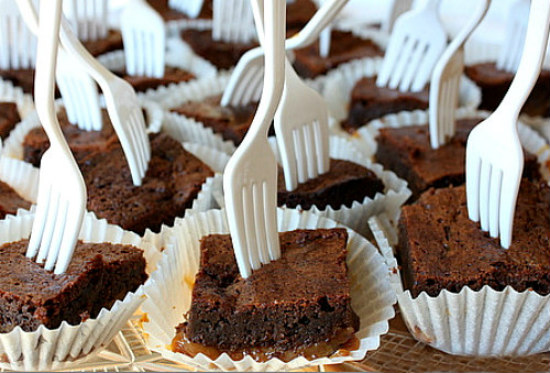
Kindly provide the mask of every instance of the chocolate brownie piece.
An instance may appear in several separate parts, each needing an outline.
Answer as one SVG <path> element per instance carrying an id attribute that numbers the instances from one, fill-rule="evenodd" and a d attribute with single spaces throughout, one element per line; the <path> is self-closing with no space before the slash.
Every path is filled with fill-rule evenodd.
<path id="1" fill-rule="evenodd" d="M 20 196 L 14 189 L 4 182 L 0 181 L 0 219 L 4 219 L 7 214 L 15 215 L 18 209 L 24 209 L 29 210 L 31 206 L 31 203 Z"/>
<path id="2" fill-rule="evenodd" d="M 415 204 L 403 207 L 399 224 L 399 241 L 398 250 L 405 288 L 410 290 L 414 298 L 424 291 L 431 296 L 437 296 L 443 288 L 456 293 L 466 286 L 478 291 L 486 284 L 496 290 L 501 290 L 510 284 L 517 292 L 531 289 L 542 295 L 550 294 L 550 217 L 548 213 L 548 207 L 550 203 L 550 188 L 544 183 L 535 183 L 523 178 L 521 185 L 514 220 L 512 243 L 509 249 L 502 249 L 498 238 L 491 238 L 487 232 L 481 231 L 479 224 L 469 219 L 466 202 L 465 186 L 429 190 L 423 194 Z"/>
<path id="3" fill-rule="evenodd" d="M 162 78 L 158 78 L 145 76 L 135 76 L 127 75 L 126 71 L 116 72 L 115 73 L 130 83 L 136 92 L 144 92 L 150 89 L 155 89 L 161 86 L 167 86 L 171 84 L 176 84 L 189 81 L 196 78 L 195 75 L 186 70 L 171 66 L 166 66 L 164 75 Z"/>
<path id="4" fill-rule="evenodd" d="M 34 331 L 41 325 L 51 329 L 59 328 L 63 320 L 74 326 L 87 319 L 96 317 L 102 308 L 110 308 L 116 300 L 122 300 L 128 292 L 135 291 L 147 278 L 145 271 L 146 264 L 142 250 L 129 245 L 102 243 L 85 243 L 78 241 L 73 257 L 66 272 L 60 276 L 44 270 L 43 266 L 25 256 L 28 244 L 28 239 L 5 244 L 0 247 L 0 322 L 0 332 L 6 333 L 18 326 L 27 332 Z"/>
<path id="5" fill-rule="evenodd" d="M 408 182 L 408 186 L 412 192 L 411 200 L 417 199 L 420 194 L 429 188 L 442 188 L 451 185 L 462 185 L 465 181 L 465 148 L 468 135 L 475 125 L 482 121 L 481 117 L 468 119 L 456 120 L 456 135 L 446 144 L 434 150 L 430 144 L 428 125 L 419 125 L 396 128 L 381 128 L 377 140 L 378 145 L 375 157 L 376 162 L 382 164 L 384 168 L 389 169 Z M 535 155 L 525 152 L 525 159 L 524 176 L 535 181 L 540 178 L 539 165 Z"/>
<path id="6" fill-rule="evenodd" d="M 11 131 L 21 120 L 19 114 L 18 109 L 16 104 L 12 102 L 0 102 L 0 137 L 3 141 L 7 138 Z"/>
<path id="7" fill-rule="evenodd" d="M 152 6 L 161 16 L 164 20 L 166 22 L 189 18 L 186 14 L 175 9 L 168 7 L 169 0 L 147 0 L 148 4 Z M 197 18 L 202 19 L 212 19 L 213 9 L 213 0 L 205 0 L 202 7 L 200 12 Z"/>
<path id="8" fill-rule="evenodd" d="M 349 161 L 336 159 L 331 159 L 329 171 L 315 178 L 302 183 L 293 191 L 286 191 L 284 173 L 280 167 L 278 177 L 278 205 L 281 206 L 285 205 L 289 207 L 294 208 L 300 205 L 302 209 L 310 209 L 313 205 L 322 210 L 328 206 L 338 210 L 343 205 L 350 207 L 354 201 L 358 201 L 362 203 L 365 197 L 373 198 L 378 193 L 383 193 L 385 188 L 383 182 L 370 170 L 360 165 Z"/>
<path id="9" fill-rule="evenodd" d="M 305 78 L 313 78 L 325 74 L 330 70 L 342 64 L 355 59 L 383 56 L 383 52 L 379 46 L 370 39 L 364 39 L 357 36 L 350 32 L 345 31 L 333 30 L 331 34 L 331 46 L 329 56 L 325 58 L 321 57 L 319 51 L 319 43 L 314 43 L 307 47 L 302 49 L 294 50 L 295 60 L 293 65 L 299 75 Z"/>
<path id="10" fill-rule="evenodd" d="M 15 86 L 20 87 L 24 93 L 33 94 L 34 88 L 34 68 L 27 68 L 25 69 L 10 69 L 6 70 L 4 69 L 0 69 L 0 78 L 11 82 Z M 58 93 L 57 91 L 56 97 L 58 97 Z"/>
<path id="11" fill-rule="evenodd" d="M 120 31 L 110 29 L 108 32 L 107 36 L 104 38 L 92 41 L 87 41 L 83 42 L 84 47 L 95 57 L 110 52 L 123 49 L 123 44 L 122 35 Z"/>
<path id="12" fill-rule="evenodd" d="M 496 63 L 481 63 L 465 67 L 465 73 L 476 85 L 480 87 L 482 94 L 482 99 L 479 108 L 485 110 L 494 111 L 500 103 L 505 95 L 513 79 L 514 74 L 496 68 Z M 543 69 L 530 95 L 522 108 L 522 112 L 531 116 L 537 116 L 550 117 L 550 70 Z"/>
<path id="13" fill-rule="evenodd" d="M 235 66 L 244 53 L 258 45 L 256 41 L 244 43 L 230 43 L 223 41 L 217 41 L 212 38 L 212 30 L 185 29 L 181 33 L 182 38 L 191 48 L 199 56 L 207 60 L 219 69 L 229 69 Z"/>
<path id="14" fill-rule="evenodd" d="M 281 258 L 257 269 L 245 280 L 240 275 L 235 260 L 230 236 L 213 234 L 202 238 L 200 264 L 193 289 L 191 306 L 184 323 L 176 327 L 178 333 L 173 344 L 175 351 L 193 355 L 193 344 L 216 349 L 220 352 L 245 353 L 260 359 L 263 355 L 285 359 L 285 352 L 299 353 L 306 348 L 328 343 L 332 349 L 326 350 L 326 356 L 337 350 L 339 345 L 352 338 L 359 325 L 358 317 L 351 308 L 350 283 L 346 262 L 347 250 L 347 232 L 344 228 L 332 229 L 302 230 L 280 233 Z M 338 343 L 331 343 L 333 339 L 338 339 Z"/>
<path id="15" fill-rule="evenodd" d="M 162 224 L 171 225 L 176 217 L 183 217 L 185 210 L 191 207 L 206 179 L 214 175 L 213 171 L 199 159 L 185 150 L 180 143 L 165 134 L 155 134 L 150 136 L 151 152 L 151 159 L 141 186 L 134 185 L 122 148 L 116 144 L 103 151 L 94 153 L 79 162 L 88 192 L 87 208 L 99 217 L 139 234 L 143 234 L 147 228 L 158 233 Z"/>
<path id="16" fill-rule="evenodd" d="M 286 19 L 287 37 L 292 35 L 300 31 L 309 21 L 317 11 L 317 6 L 313 1 L 309 0 L 294 0 L 293 2 L 287 3 L 286 12 Z"/>
<path id="17" fill-rule="evenodd" d="M 99 131 L 88 131 L 82 130 L 69 122 L 65 109 L 58 110 L 58 119 L 63 133 L 76 160 L 78 161 L 92 153 L 104 150 L 111 145 L 119 142 L 115 133 L 106 110 L 102 109 L 103 128 Z M 49 147 L 49 141 L 42 127 L 38 127 L 31 130 L 25 137 L 23 143 L 23 159 L 38 168 L 43 154 Z"/>
<path id="18" fill-rule="evenodd" d="M 251 103 L 245 106 L 239 107 L 228 106 L 223 108 L 220 104 L 221 95 L 208 97 L 200 101 L 190 101 L 170 110 L 171 111 L 193 119 L 204 124 L 206 127 L 210 127 L 216 133 L 220 134 L 224 140 L 228 140 L 233 141 L 237 146 L 241 143 L 251 124 L 257 108 L 257 103 Z M 270 135 L 275 132 L 271 129 Z"/>
<path id="19" fill-rule="evenodd" d="M 353 132 L 370 121 L 374 119 L 380 118 L 386 115 L 402 111 L 423 110 L 428 109 L 429 97 L 429 86 L 418 92 L 402 92 L 396 89 L 391 89 L 387 87 L 378 87 L 376 84 L 376 77 L 363 78 L 357 82 L 352 91 L 348 118 L 342 122 L 342 127 L 349 132 Z"/>

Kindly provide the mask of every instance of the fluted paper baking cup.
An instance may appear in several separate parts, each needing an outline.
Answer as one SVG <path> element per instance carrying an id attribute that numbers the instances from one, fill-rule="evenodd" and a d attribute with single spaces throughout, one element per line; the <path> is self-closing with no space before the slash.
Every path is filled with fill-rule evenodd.
<path id="1" fill-rule="evenodd" d="M 4 143 L 0 154 L 7 157 L 22 160 L 24 156 L 23 144 L 25 137 L 31 130 L 40 126 L 41 125 L 36 111 L 33 111 L 14 128 Z M 152 133 L 159 132 L 163 122 L 164 112 L 160 106 L 146 100 L 139 100 L 145 112 L 145 117 L 147 128 L 147 132 Z M 56 106 L 58 110 L 63 105 L 61 100 L 56 100 Z M 103 98 L 99 101 L 104 105 Z"/>
<path id="2" fill-rule="evenodd" d="M 184 321 L 184 315 L 190 306 L 192 288 L 191 284 L 198 270 L 200 238 L 208 234 L 228 232 L 224 210 L 213 210 L 178 221 L 174 228 L 166 232 L 165 247 L 158 271 L 151 276 L 152 286 L 146 290 L 147 299 L 142 307 L 149 321 L 144 323 L 145 339 L 149 348 L 162 354 L 164 358 L 204 370 L 269 371 L 293 370 L 313 365 L 340 363 L 346 361 L 362 359 L 368 351 L 378 348 L 380 341 L 380 336 L 388 331 L 388 320 L 394 317 L 395 295 L 390 283 L 390 274 L 382 257 L 373 245 L 354 232 L 348 229 L 348 265 L 351 284 L 352 307 L 362 321 L 356 336 L 360 341 L 359 348 L 345 356 L 336 353 L 332 356 L 309 361 L 302 356 L 286 363 L 278 359 L 271 359 L 263 363 L 256 362 L 249 355 L 239 361 L 234 361 L 225 353 L 213 360 L 200 353 L 193 358 L 183 354 L 172 352 L 169 347 L 175 334 L 175 327 Z M 287 209 L 278 209 L 278 226 L 280 231 L 286 231 L 302 228 L 306 229 L 329 228 L 340 226 L 335 222 L 310 213 Z"/>
<path id="3" fill-rule="evenodd" d="M 351 99 L 351 93 L 356 83 L 363 78 L 376 76 L 382 65 L 382 59 L 377 59 L 365 58 L 367 59 L 355 60 L 342 66 L 328 76 L 323 92 L 323 94 L 329 105 L 329 109 L 331 116 L 335 118 L 332 129 L 334 133 L 341 134 L 348 134 L 340 128 L 339 122 L 347 118 Z M 463 75 L 461 79 L 459 95 L 459 108 L 465 108 L 471 110 L 477 109 L 481 101 L 481 91 L 473 82 Z"/>
<path id="4" fill-rule="evenodd" d="M 191 29 L 206 30 L 212 28 L 212 19 L 202 19 L 198 18 L 194 19 L 184 18 L 185 19 L 173 20 L 165 22 L 166 27 L 167 31 L 169 37 L 179 37 L 180 32 L 186 29 Z"/>
<path id="5" fill-rule="evenodd" d="M 10 81 L 4 80 L 0 78 L 0 102 L 12 102 L 16 103 L 20 116 L 23 119 L 31 112 L 34 110 L 34 105 L 32 96 L 24 93 L 22 89 L 13 85 Z"/>
<path id="6" fill-rule="evenodd" d="M 135 292 L 128 293 L 123 300 L 117 300 L 110 309 L 102 309 L 96 318 L 89 319 L 77 325 L 70 325 L 64 321 L 58 329 L 51 329 L 41 326 L 34 332 L 24 332 L 19 326 L 8 333 L 0 333 L 0 354 L 3 358 L 0 367 L 7 369 L 31 371 L 38 370 L 67 369 L 99 351 L 101 347 L 107 345 L 113 337 L 122 327 L 145 299 L 144 291 L 149 285 L 149 279 L 145 285 L 140 286 Z M 131 244 L 144 250 L 144 255 L 147 262 L 147 270 L 149 274 L 153 271 L 160 256 L 160 251 L 149 243 L 142 243 L 139 236 L 131 232 L 124 231 L 120 228 L 109 224 L 104 220 L 97 220 L 90 214 L 86 214 L 79 238 L 87 242 L 105 242 Z M 0 221 L 0 243 L 11 242 L 30 237 L 34 216 L 33 212 L 15 216 L 9 216 L 4 220 Z"/>
<path id="7" fill-rule="evenodd" d="M 500 292 L 486 286 L 477 292 L 465 286 L 458 294 L 443 290 L 438 296 L 432 297 L 423 292 L 417 298 L 413 298 L 409 290 L 404 290 L 401 281 L 394 281 L 394 286 L 402 316 L 410 332 L 416 339 L 444 352 L 457 355 L 492 357 L 503 356 L 523 356 L 550 351 L 550 295 L 542 296 L 533 291 L 516 292 L 510 285 Z M 388 253 L 390 262 L 394 263 L 393 272 L 400 273 L 391 248 L 396 244 L 395 238 L 391 239 L 392 234 L 388 235 L 383 227 L 391 226 L 381 222 L 384 216 L 371 218 L 370 225 L 382 252 Z"/>

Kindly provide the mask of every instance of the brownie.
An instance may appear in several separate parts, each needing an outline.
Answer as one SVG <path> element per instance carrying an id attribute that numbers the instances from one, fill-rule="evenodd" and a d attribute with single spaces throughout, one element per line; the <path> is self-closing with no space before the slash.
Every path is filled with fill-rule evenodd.
<path id="1" fill-rule="evenodd" d="M 19 114 L 18 109 L 16 104 L 12 102 L 0 102 L 0 137 L 3 141 L 7 138 L 11 131 L 21 120 Z"/>
<path id="2" fill-rule="evenodd" d="M 514 74 L 496 68 L 496 63 L 481 63 L 465 67 L 465 74 L 481 89 L 482 99 L 479 108 L 485 110 L 494 111 L 500 103 L 505 95 L 514 77 Z M 550 70 L 543 69 L 530 95 L 522 108 L 522 113 L 532 116 L 537 116 L 550 117 Z"/>
<path id="3" fill-rule="evenodd" d="M 95 57 L 110 52 L 123 49 L 123 44 L 122 35 L 120 31 L 110 29 L 108 32 L 107 36 L 104 38 L 92 41 L 86 41 L 82 42 L 85 48 Z"/>
<path id="4" fill-rule="evenodd" d="M 99 131 L 88 131 L 82 130 L 69 122 L 65 109 L 58 110 L 58 119 L 63 133 L 76 160 L 78 161 L 92 153 L 105 150 L 109 146 L 114 143 L 118 143 L 118 138 L 113 128 L 106 110 L 102 109 L 103 128 Z M 38 168 L 43 154 L 49 147 L 49 141 L 42 127 L 38 127 L 31 130 L 25 137 L 23 143 L 23 159 Z"/>
<path id="5" fill-rule="evenodd" d="M 339 209 L 344 205 L 350 208 L 354 200 L 362 203 L 365 197 L 373 198 L 378 193 L 383 193 L 385 188 L 383 182 L 370 170 L 360 165 L 349 161 L 336 159 L 331 159 L 329 171 L 315 178 L 302 183 L 293 191 L 287 191 L 285 184 L 284 173 L 280 167 L 278 177 L 278 205 L 294 208 L 300 205 L 302 209 L 306 210 L 314 206 L 320 209 L 325 209 L 328 205 L 335 209 Z"/>
<path id="6" fill-rule="evenodd" d="M 451 185 L 462 185 L 465 181 L 465 154 L 467 138 L 474 126 L 483 120 L 479 118 L 456 120 L 456 134 L 448 143 L 436 149 L 431 148 L 428 125 L 418 125 L 395 128 L 381 128 L 377 140 L 378 145 L 375 157 L 376 162 L 382 164 L 384 168 L 392 170 L 399 177 L 406 180 L 412 192 L 411 201 L 416 199 L 429 188 L 442 188 Z M 525 159 L 524 176 L 532 180 L 536 180 L 540 178 L 539 164 L 535 155 L 525 152 Z"/>
<path id="7" fill-rule="evenodd" d="M 429 86 L 418 92 L 402 92 L 396 89 L 391 89 L 387 87 L 378 87 L 376 84 L 376 77 L 365 77 L 358 81 L 351 92 L 351 98 L 348 118 L 342 122 L 342 127 L 349 132 L 353 132 L 370 121 L 374 119 L 380 118 L 386 115 L 403 111 L 424 110 L 428 108 L 429 100 Z"/>
<path id="8" fill-rule="evenodd" d="M 155 9 L 161 16 L 164 20 L 166 22 L 184 19 L 190 19 L 186 14 L 175 9 L 168 7 L 169 0 L 147 0 L 147 3 Z M 211 19 L 213 12 L 213 0 L 204 0 L 203 5 L 199 14 L 197 18 L 202 19 Z"/>
<path id="9" fill-rule="evenodd" d="M 317 42 L 305 48 L 294 51 L 295 56 L 295 60 L 293 65 L 299 75 L 305 78 L 313 78 L 325 74 L 330 70 L 342 64 L 350 61 L 354 59 L 383 56 L 383 50 L 375 43 L 369 39 L 364 39 L 355 35 L 351 32 L 345 31 L 333 30 L 331 34 L 331 47 L 328 57 L 324 58 L 319 55 L 319 43 Z"/>
<path id="10" fill-rule="evenodd" d="M 517 291 L 532 290 L 541 295 L 550 294 L 550 217 L 548 213 L 550 202 L 550 189 L 546 183 L 536 183 L 524 178 L 521 183 L 514 220 L 512 243 L 509 249 L 502 249 L 498 238 L 491 238 L 488 233 L 481 230 L 479 224 L 469 219 L 467 210 L 465 186 L 429 190 L 423 194 L 415 204 L 403 207 L 399 225 L 399 241 L 398 250 L 405 288 L 410 290 L 414 298 L 424 291 L 431 296 L 437 296 L 443 288 L 456 293 L 466 286 L 477 292 L 486 284 L 499 292 L 509 285 Z"/>
<path id="11" fill-rule="evenodd" d="M 313 17 L 317 10 L 316 4 L 311 0 L 295 0 L 289 4 L 287 1 L 286 12 L 286 20 L 287 36 L 293 35 L 301 30 L 309 21 Z"/>
<path id="12" fill-rule="evenodd" d="M 347 231 L 341 228 L 335 229 L 301 230 L 280 233 L 281 258 L 257 269 L 246 280 L 240 276 L 234 256 L 230 235 L 213 234 L 202 238 L 199 270 L 195 278 L 191 306 L 184 322 L 176 327 L 177 334 L 172 347 L 178 352 L 192 354 L 198 345 L 221 352 L 248 354 L 255 358 L 277 357 L 284 360 L 295 357 L 286 354 L 296 355 L 310 348 L 326 350 L 318 356 L 326 356 L 337 350 L 339 346 L 349 340 L 359 328 L 359 318 L 351 308 L 350 283 L 346 262 Z"/>
<path id="13" fill-rule="evenodd" d="M 222 136 L 224 140 L 230 140 L 236 145 L 240 144 L 244 138 L 252 122 L 258 103 L 251 103 L 245 106 L 236 107 L 232 106 L 224 107 L 220 106 L 221 95 L 207 97 L 201 101 L 189 101 L 177 107 L 171 109 L 171 111 L 193 119 L 203 124 Z M 270 135 L 274 134 L 274 130 L 270 129 Z"/>
<path id="14" fill-rule="evenodd" d="M 146 264 L 142 250 L 129 245 L 102 243 L 85 243 L 78 241 L 73 257 L 66 272 L 60 276 L 44 270 L 43 266 L 25 256 L 28 244 L 28 239 L 15 242 L 7 243 L 0 247 L 0 322 L 0 332 L 6 333 L 18 326 L 27 332 L 35 331 L 41 324 L 50 329 L 58 328 L 64 320 L 74 326 L 87 319 L 96 317 L 102 308 L 110 308 L 116 300 L 122 300 L 128 292 L 135 291 L 147 278 L 145 271 Z"/>
<path id="15" fill-rule="evenodd" d="M 94 153 L 79 162 L 88 192 L 87 208 L 100 218 L 104 218 L 110 223 L 119 225 L 124 229 L 143 234 L 147 228 L 155 232 L 159 231 L 162 224 L 171 225 L 176 217 L 183 217 L 186 209 L 190 208 L 207 178 L 214 175 L 213 171 L 199 159 L 185 150 L 181 144 L 166 134 L 154 134 L 150 136 L 151 159 L 141 186 L 134 185 L 122 148 L 117 144 L 101 152 Z"/>
<path id="16" fill-rule="evenodd" d="M 24 93 L 33 94 L 34 88 L 34 68 L 27 68 L 23 69 L 0 69 L 0 78 L 11 82 L 15 86 L 20 87 Z M 56 97 L 59 97 L 59 92 L 57 92 Z"/>
<path id="17" fill-rule="evenodd" d="M 4 182 L 0 181 L 0 220 L 5 218 L 7 214 L 15 215 L 18 209 L 24 209 L 29 210 L 31 206 L 31 203 L 20 196 L 14 189 Z"/>
<path id="18" fill-rule="evenodd" d="M 132 76 L 127 74 L 126 71 L 114 72 L 130 83 L 136 92 L 144 92 L 150 89 L 155 89 L 161 86 L 167 86 L 171 84 L 176 84 L 189 81 L 196 78 L 195 75 L 188 71 L 177 67 L 167 66 L 165 68 L 164 76 L 160 78 L 144 76 Z"/>

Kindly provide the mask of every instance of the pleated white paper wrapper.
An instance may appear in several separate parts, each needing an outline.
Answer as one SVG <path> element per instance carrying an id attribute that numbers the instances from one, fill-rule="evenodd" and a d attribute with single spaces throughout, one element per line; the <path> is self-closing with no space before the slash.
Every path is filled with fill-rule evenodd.
<path id="1" fill-rule="evenodd" d="M 351 93 L 356 83 L 362 78 L 376 76 L 382 65 L 382 59 L 367 59 L 356 60 L 341 66 L 337 70 L 330 74 L 324 87 L 323 95 L 328 103 L 331 116 L 336 120 L 332 122 L 332 132 L 345 136 L 349 134 L 340 128 L 339 122 L 347 118 L 351 97 Z M 469 79 L 463 76 L 461 80 L 459 96 L 459 107 L 472 110 L 477 108 L 481 101 L 481 93 L 479 88 Z"/>
<path id="2" fill-rule="evenodd" d="M 173 20 L 165 22 L 167 30 L 168 36 L 173 37 L 179 36 L 181 31 L 187 29 L 195 29 L 204 30 L 212 28 L 212 19 L 200 19 L 185 19 Z"/>
<path id="3" fill-rule="evenodd" d="M 175 327 L 184 321 L 184 315 L 190 306 L 192 288 L 190 286 L 198 270 L 199 256 L 199 241 L 201 237 L 214 233 L 228 233 L 224 210 L 213 210 L 178 221 L 173 229 L 165 231 L 163 257 L 159 263 L 159 270 L 151 276 L 152 286 L 148 288 L 146 294 L 148 298 L 142 307 L 150 322 L 143 323 L 146 335 L 146 342 L 149 348 L 162 354 L 164 358 L 189 365 L 202 370 L 271 371 L 291 370 L 313 365 L 341 363 L 345 361 L 362 359 L 368 351 L 378 348 L 380 341 L 380 336 L 388 331 L 388 320 L 394 317 L 395 294 L 390 283 L 390 274 L 383 258 L 373 245 L 349 229 L 348 252 L 348 265 L 351 282 L 352 307 L 359 316 L 361 321 L 360 329 L 355 335 L 360 341 L 360 347 L 348 356 L 336 356 L 309 361 L 301 356 L 287 363 L 277 359 L 271 359 L 264 363 L 258 363 L 248 356 L 239 361 L 234 361 L 225 353 L 213 361 L 201 353 L 194 358 L 172 351 L 168 348 L 175 334 Z M 299 228 L 311 229 L 337 227 L 337 223 L 310 213 L 287 209 L 278 209 L 278 223 L 279 231 L 287 231 Z"/>
<path id="4" fill-rule="evenodd" d="M 10 136 L 6 139 L 0 155 L 22 160 L 24 156 L 23 143 L 25 136 L 33 129 L 41 125 L 36 111 L 33 111 L 24 119 L 11 131 Z M 140 102 L 145 112 L 145 119 L 148 133 L 156 133 L 160 131 L 163 120 L 164 113 L 160 106 L 152 102 L 141 99 Z M 57 100 L 56 105 L 58 109 L 62 106 L 62 100 Z"/>
<path id="5" fill-rule="evenodd" d="M 34 110 L 34 105 L 33 100 L 31 95 L 25 94 L 21 88 L 13 85 L 10 81 L 4 80 L 0 78 L 0 102 L 12 102 L 16 103 L 20 116 L 23 119 L 31 112 Z"/>
<path id="6" fill-rule="evenodd" d="M 303 210 L 299 204 L 296 209 L 302 211 L 308 211 L 320 216 L 331 219 L 343 225 L 352 229 L 358 233 L 365 236 L 369 233 L 368 218 L 384 212 L 396 217 L 400 213 L 400 208 L 406 200 L 410 197 L 411 193 L 407 186 L 407 182 L 399 178 L 392 172 L 384 169 L 381 165 L 373 163 L 361 153 L 347 140 L 343 138 L 335 136 L 331 136 L 329 140 L 331 158 L 347 160 L 365 167 L 374 172 L 379 179 L 384 183 L 385 188 L 383 193 L 378 193 L 372 198 L 366 197 L 361 201 L 354 201 L 350 207 L 343 205 L 338 209 L 328 206 L 323 209 L 314 206 L 308 210 Z M 225 205 L 223 195 L 219 194 L 223 190 L 221 186 L 216 189 L 214 197 L 222 209 Z M 269 138 L 271 147 L 276 155 L 278 161 L 280 161 L 275 138 Z"/>
<path id="7" fill-rule="evenodd" d="M 457 355 L 492 357 L 503 356 L 522 356 L 550 351 L 550 295 L 542 296 L 532 291 L 517 292 L 510 285 L 502 291 L 496 291 L 487 286 L 476 292 L 465 286 L 458 294 L 443 290 L 437 297 L 432 297 L 423 292 L 416 298 L 412 298 L 410 291 L 403 289 L 402 282 L 398 280 L 393 282 L 402 316 L 410 332 L 416 339 L 444 352 Z M 392 248 L 397 242 L 397 235 L 389 221 L 383 215 L 370 219 L 371 228 L 380 249 L 384 254 L 393 271 L 399 274 L 399 267 L 394 257 Z"/>
<path id="8" fill-rule="evenodd" d="M 144 289 L 149 286 L 149 280 L 134 292 L 128 293 L 123 300 L 119 300 L 108 310 L 104 308 L 96 318 L 87 320 L 77 325 L 70 325 L 64 321 L 58 329 L 50 329 L 40 326 L 35 332 L 24 332 L 19 326 L 8 333 L 0 333 L 0 353 L 3 357 L 0 367 L 6 369 L 33 371 L 37 370 L 68 369 L 94 354 L 103 346 L 107 345 L 112 338 L 122 327 L 145 299 Z M 86 214 L 79 238 L 87 242 L 106 242 L 130 244 L 143 249 L 147 264 L 147 270 L 149 274 L 154 270 L 161 255 L 159 250 L 148 243 L 142 242 L 136 234 L 123 230 L 119 227 L 107 224 L 106 220 L 97 220 L 90 214 Z M 9 216 L 4 220 L 0 222 L 0 242 L 10 242 L 29 237 L 34 217 L 34 213 L 26 213 L 15 216 Z"/>

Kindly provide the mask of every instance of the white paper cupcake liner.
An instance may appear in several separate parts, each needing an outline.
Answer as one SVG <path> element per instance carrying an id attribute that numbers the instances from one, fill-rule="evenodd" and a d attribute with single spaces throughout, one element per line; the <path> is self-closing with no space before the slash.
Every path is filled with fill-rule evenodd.
<path id="1" fill-rule="evenodd" d="M 15 102 L 17 106 L 20 116 L 23 119 L 31 112 L 34 110 L 34 104 L 32 96 L 24 93 L 22 89 L 13 85 L 10 81 L 4 80 L 0 78 L 0 102 Z"/>
<path id="2" fill-rule="evenodd" d="M 68 369 L 99 350 L 103 346 L 107 345 L 112 338 L 122 327 L 145 299 L 144 291 L 149 285 L 149 279 L 145 285 L 140 286 L 135 292 L 128 293 L 123 300 L 119 300 L 108 310 L 104 308 L 96 318 L 87 320 L 77 325 L 70 325 L 64 321 L 58 329 L 51 329 L 41 326 L 34 332 L 24 332 L 19 326 L 8 333 L 0 333 L 0 353 L 3 357 L 0 367 L 8 369 L 32 371 L 37 370 Z M 143 249 L 147 263 L 147 272 L 152 273 L 160 256 L 160 251 L 148 243 L 142 243 L 138 235 L 125 231 L 118 227 L 107 224 L 105 220 L 97 220 L 90 214 L 86 214 L 79 238 L 87 242 L 106 242 L 130 244 Z M 0 222 L 0 242 L 10 242 L 29 237 L 34 217 L 33 213 L 26 213 L 16 217 L 10 216 Z"/>
<path id="3" fill-rule="evenodd" d="M 180 32 L 186 29 L 191 29 L 206 30 L 212 28 L 212 19 L 180 19 L 178 20 L 173 20 L 165 22 L 167 30 L 168 36 L 173 37 L 179 37 Z"/>
<path id="4" fill-rule="evenodd" d="M 199 255 L 199 239 L 210 233 L 228 233 L 224 210 L 212 210 L 179 221 L 173 229 L 168 231 L 164 239 L 165 247 L 158 271 L 151 276 L 152 286 L 148 288 L 146 293 L 148 297 L 142 308 L 150 321 L 143 323 L 146 335 L 146 342 L 149 348 L 162 354 L 164 358 L 203 370 L 272 371 L 293 370 L 313 365 L 341 363 L 345 361 L 362 359 L 368 351 L 378 348 L 380 341 L 380 336 L 388 331 L 388 320 L 394 316 L 393 306 L 395 298 L 390 282 L 390 274 L 383 259 L 374 246 L 349 229 L 348 252 L 348 265 L 351 282 L 352 307 L 359 316 L 361 321 L 360 330 L 355 334 L 360 341 L 360 347 L 346 356 L 335 355 L 328 358 L 321 358 L 309 361 L 301 356 L 287 363 L 277 359 L 271 359 L 264 363 L 258 363 L 248 356 L 239 361 L 234 361 L 225 353 L 213 361 L 201 353 L 193 358 L 186 355 L 172 352 L 169 347 L 175 334 L 175 327 L 184 320 L 184 314 L 190 306 L 191 296 L 191 284 L 198 269 Z M 337 223 L 310 213 L 287 209 L 278 209 L 278 226 L 280 231 L 287 231 L 299 228 L 311 229 L 337 227 Z"/>
<path id="5" fill-rule="evenodd" d="M 340 128 L 339 122 L 347 118 L 351 97 L 351 93 L 356 83 L 361 79 L 365 77 L 371 77 L 376 76 L 382 65 L 382 59 L 367 59 L 355 60 L 342 66 L 328 76 L 323 92 L 323 95 L 329 104 L 329 110 L 332 117 L 336 119 L 333 123 L 332 129 L 334 133 L 344 135 L 348 134 Z M 473 82 L 463 75 L 461 79 L 459 98 L 459 108 L 465 108 L 471 110 L 477 109 L 481 101 L 481 91 Z M 400 115 L 398 113 L 390 115 Z"/>
<path id="6" fill-rule="evenodd" d="M 423 292 L 416 298 L 412 297 L 410 291 L 403 289 L 402 282 L 398 280 L 393 282 L 402 316 L 411 334 L 418 340 L 447 353 L 458 355 L 491 357 L 504 356 L 523 356 L 550 351 L 550 295 L 542 296 L 532 291 L 517 292 L 510 285 L 500 292 L 486 286 L 476 292 L 465 286 L 458 294 L 443 290 L 437 297 L 432 297 Z M 395 233 L 387 234 L 387 227 L 392 227 L 382 215 L 370 219 L 370 225 L 381 251 L 385 254 L 388 263 L 394 263 L 392 270 L 400 276 L 399 267 L 393 255 L 392 247 L 397 243 Z"/>

